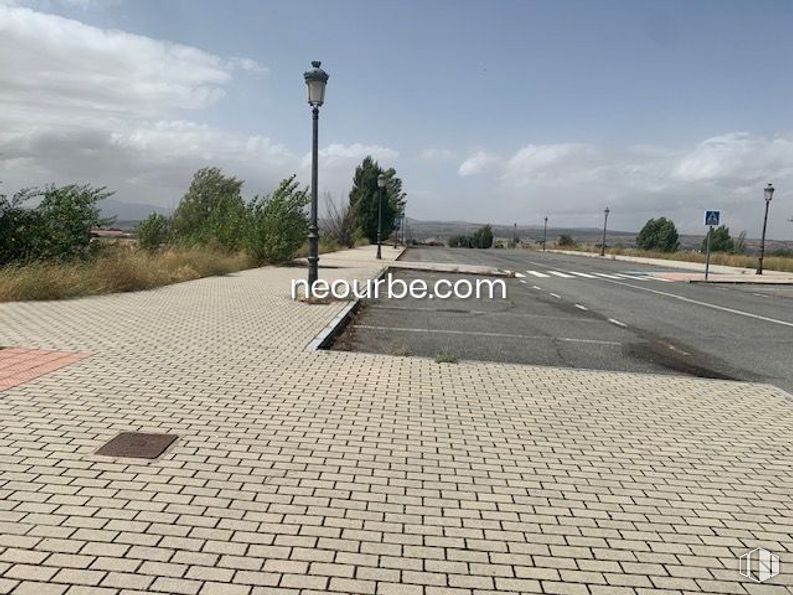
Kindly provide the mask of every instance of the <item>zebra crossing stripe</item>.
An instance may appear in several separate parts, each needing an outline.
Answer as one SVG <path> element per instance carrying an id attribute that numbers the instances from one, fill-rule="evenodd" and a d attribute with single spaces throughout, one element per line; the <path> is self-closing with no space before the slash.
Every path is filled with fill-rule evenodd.
<path id="1" fill-rule="evenodd" d="M 535 271 L 531 270 L 526 271 L 532 275 L 536 277 L 545 278 L 549 277 L 549 275 Z"/>
<path id="2" fill-rule="evenodd" d="M 598 272 L 594 273 L 594 274 L 600 277 L 611 279 L 621 280 L 619 279 L 621 278 L 614 275 L 613 275 L 602 273 L 596 273 Z"/>
<path id="3" fill-rule="evenodd" d="M 557 271 L 549 270 L 548 273 L 563 278 L 573 278 L 573 276 L 568 274 Z"/>
<path id="4" fill-rule="evenodd" d="M 590 279 L 594 279 L 595 277 L 594 276 L 590 274 L 573 271 L 568 271 L 573 275 L 574 275 Z"/>
<path id="5" fill-rule="evenodd" d="M 620 277 L 629 279 L 634 280 L 646 281 L 647 280 L 645 277 L 641 276 L 627 274 L 617 273 L 616 275 Z"/>

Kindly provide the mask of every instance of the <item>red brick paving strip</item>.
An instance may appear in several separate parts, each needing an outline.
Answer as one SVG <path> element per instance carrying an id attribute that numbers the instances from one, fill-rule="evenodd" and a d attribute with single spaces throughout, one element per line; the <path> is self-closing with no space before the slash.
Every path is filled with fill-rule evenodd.
<path id="1" fill-rule="evenodd" d="M 0 349 L 0 391 L 14 387 L 86 358 L 91 354 L 84 352 L 72 352 L 17 348 Z"/>

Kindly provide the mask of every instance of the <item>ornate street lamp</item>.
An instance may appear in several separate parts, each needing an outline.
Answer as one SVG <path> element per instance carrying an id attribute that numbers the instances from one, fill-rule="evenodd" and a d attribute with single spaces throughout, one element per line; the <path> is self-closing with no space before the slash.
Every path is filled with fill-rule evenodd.
<path id="1" fill-rule="evenodd" d="M 384 173 L 379 174 L 377 179 L 378 193 L 378 209 L 377 232 L 377 251 L 376 258 L 381 260 L 381 244 L 382 222 L 382 208 L 383 194 L 387 179 Z"/>
<path id="2" fill-rule="evenodd" d="M 309 251 L 308 262 L 309 266 L 308 281 L 308 296 L 312 295 L 314 283 L 318 280 L 318 242 L 319 238 L 317 218 L 318 204 L 318 130 L 319 108 L 324 102 L 325 90 L 329 75 L 320 68 L 321 61 L 311 61 L 313 69 L 304 73 L 304 77 L 308 88 L 308 102 L 312 109 L 312 119 L 313 123 L 312 136 L 312 172 L 310 217 L 308 238 L 309 242 Z"/>
<path id="3" fill-rule="evenodd" d="M 767 224 L 769 206 L 775 190 L 771 183 L 770 183 L 764 188 L 765 209 L 761 240 L 760 254 L 756 274 L 761 276 L 763 273 L 763 265 Z"/>
<path id="4" fill-rule="evenodd" d="M 605 255 L 606 241 L 607 225 L 607 221 L 610 210 L 607 206 L 604 210 L 604 224 L 600 255 L 603 256 Z"/>

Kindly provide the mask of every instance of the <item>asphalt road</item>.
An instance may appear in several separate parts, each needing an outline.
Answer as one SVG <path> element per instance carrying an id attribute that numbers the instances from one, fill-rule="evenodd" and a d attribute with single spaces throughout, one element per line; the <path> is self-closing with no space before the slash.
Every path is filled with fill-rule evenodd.
<path id="1" fill-rule="evenodd" d="M 382 299 L 367 303 L 333 346 L 337 349 L 435 357 L 442 353 L 465 359 L 609 370 L 692 375 L 716 378 L 769 382 L 793 394 L 793 286 L 764 286 L 708 285 L 663 281 L 663 275 L 676 269 L 590 258 L 520 250 L 479 250 L 436 248 L 410 248 L 401 260 L 489 265 L 512 270 L 525 276 L 507 280 L 507 299 L 392 300 Z M 399 270 L 395 275 L 406 280 L 422 278 L 428 281 L 476 277 Z"/>

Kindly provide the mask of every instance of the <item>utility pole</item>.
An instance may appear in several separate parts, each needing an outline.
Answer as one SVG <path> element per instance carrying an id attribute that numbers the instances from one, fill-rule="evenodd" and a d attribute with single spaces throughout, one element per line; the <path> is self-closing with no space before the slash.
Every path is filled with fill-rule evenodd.
<path id="1" fill-rule="evenodd" d="M 546 250 L 547 232 L 548 217 L 546 215 L 544 218 L 544 227 L 542 245 L 542 250 L 544 251 Z"/>

